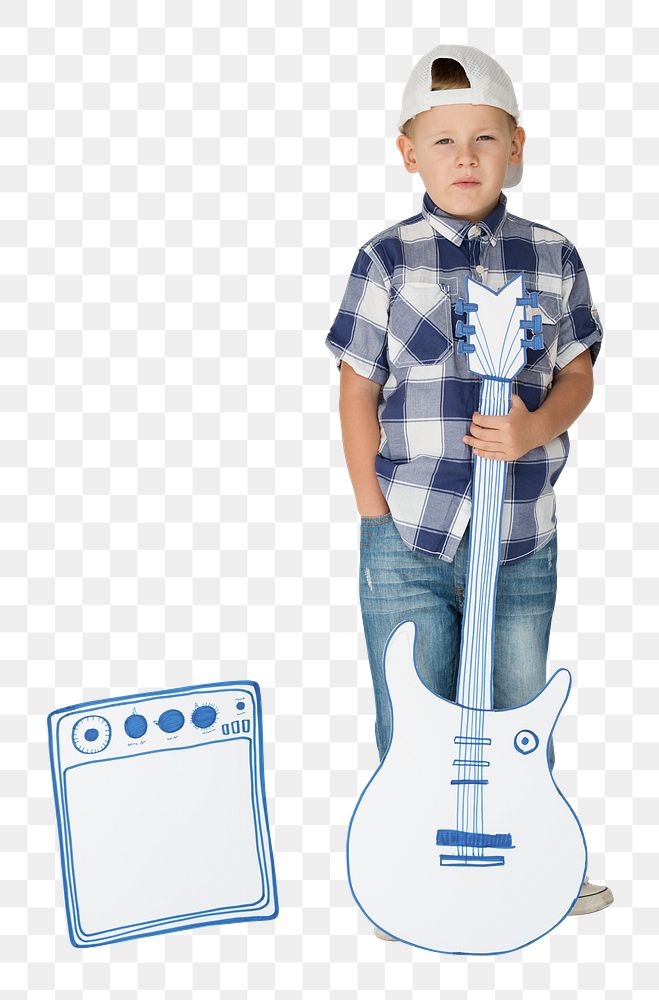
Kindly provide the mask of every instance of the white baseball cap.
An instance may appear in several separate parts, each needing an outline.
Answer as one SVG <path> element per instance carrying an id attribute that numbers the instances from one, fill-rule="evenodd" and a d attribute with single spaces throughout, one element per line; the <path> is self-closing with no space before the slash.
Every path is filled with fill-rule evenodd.
<path id="1" fill-rule="evenodd" d="M 514 117 L 519 124 L 519 110 L 512 81 L 508 75 L 494 59 L 477 47 L 458 45 L 438 45 L 428 52 L 415 64 L 404 90 L 401 110 L 398 124 L 399 128 L 417 114 L 436 106 L 452 104 L 486 104 L 503 109 Z M 432 91 L 432 62 L 438 58 L 454 59 L 461 64 L 471 84 L 470 88 L 464 88 Z M 502 187 L 513 187 L 521 181 L 524 163 L 513 165 L 509 163 Z"/>

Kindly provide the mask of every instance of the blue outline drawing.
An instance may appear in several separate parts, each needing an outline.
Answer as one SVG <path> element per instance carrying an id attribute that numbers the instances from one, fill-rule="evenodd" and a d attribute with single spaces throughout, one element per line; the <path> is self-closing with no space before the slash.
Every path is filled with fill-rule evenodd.
<path id="1" fill-rule="evenodd" d="M 518 712 L 520 708 L 493 710 L 494 623 L 501 544 L 501 532 L 508 462 L 473 456 L 472 507 L 456 698 L 455 703 L 433 694 L 459 717 L 459 726 L 454 726 L 452 743 L 461 747 L 451 764 L 458 771 L 443 794 L 455 796 L 455 824 L 430 831 L 437 844 L 456 851 L 432 856 L 441 867 L 471 869 L 506 866 L 506 855 L 485 852 L 506 847 L 518 855 L 510 833 L 487 831 L 485 803 L 492 794 L 489 768 L 497 750 L 490 735 L 498 729 L 487 725 L 494 713 Z M 470 371 L 481 376 L 479 413 L 497 417 L 508 413 L 511 405 L 511 380 L 525 367 L 527 351 L 543 349 L 542 320 L 537 313 L 527 320 L 526 307 L 538 307 L 538 293 L 525 291 L 524 272 L 520 271 L 496 291 L 466 276 L 466 298 L 457 300 L 455 312 L 467 318 L 457 322 L 458 354 L 465 354 Z M 413 626 L 412 659 L 416 678 L 427 691 L 416 665 L 416 626 L 412 619 L 398 624 L 389 635 L 383 655 L 385 684 L 391 715 L 391 741 L 380 764 L 360 796 L 350 821 L 346 849 L 349 884 L 355 900 L 371 922 L 380 926 L 364 908 L 354 888 L 350 865 L 351 830 L 366 791 L 386 766 L 394 739 L 395 712 L 391 692 L 387 655 L 392 637 L 404 626 Z M 361 872 L 383 877 L 374 896 L 373 881 L 362 879 L 363 890 L 382 905 L 380 893 L 386 886 L 386 872 L 374 869 L 368 834 L 384 820 L 381 798 L 362 827 L 368 835 L 359 842 Z M 556 784 L 548 759 L 549 743 L 572 683 L 568 670 L 558 670 L 529 704 L 542 697 L 562 672 L 569 676 L 567 691 L 547 737 L 546 762 L 553 785 L 574 818 L 583 844 L 585 863 L 578 889 L 562 918 L 533 940 L 546 934 L 567 916 L 580 892 L 587 865 L 587 849 L 580 821 Z M 541 742 L 534 731 L 525 727 L 518 729 L 512 745 L 523 756 L 531 755 Z M 473 931 L 474 947 L 454 954 L 500 954 L 527 946 L 531 940 L 501 951 L 484 951 Z M 431 951 L 443 951 L 426 945 L 432 937 L 431 924 L 423 927 L 417 919 L 417 933 L 426 943 L 404 942 Z M 451 894 L 437 900 L 437 906 L 451 909 Z M 467 895 L 474 882 L 469 876 L 458 891 Z M 484 330 L 479 304 L 493 327 L 491 331 Z M 409 770 L 419 766 L 409 749 Z M 489 296 L 496 297 L 509 290 L 496 305 Z M 471 288 L 479 301 L 469 301 Z M 391 858 L 394 868 L 403 859 Z M 396 936 L 396 929 L 380 928 Z M 410 667 L 398 666 L 401 675 Z M 506 787 L 501 777 L 494 784 Z M 413 899 L 414 887 L 410 886 L 409 896 Z M 396 781 L 403 781 L 399 770 Z M 448 894 L 447 883 L 440 883 Z"/>
<path id="2" fill-rule="evenodd" d="M 69 937 L 75 947 L 89 947 L 208 925 L 274 919 L 279 912 L 274 861 L 268 824 L 263 759 L 261 695 L 258 684 L 253 681 L 234 681 L 183 687 L 81 703 L 53 711 L 48 717 L 49 748 Z M 187 913 L 163 913 L 156 918 L 90 932 L 84 930 L 76 878 L 76 857 L 82 846 L 77 843 L 69 805 L 70 786 L 73 776 L 83 767 L 98 766 L 111 767 L 113 762 L 140 759 L 147 755 L 174 754 L 173 761 L 181 754 L 209 751 L 223 744 L 244 745 L 251 821 L 254 839 L 252 847 L 258 862 L 260 888 L 258 896 L 230 906 L 224 905 Z M 82 721 L 91 728 L 84 733 L 90 748 L 97 742 L 87 717 L 103 718 L 112 734 L 100 752 L 72 743 L 72 730 Z M 216 723 L 219 695 L 231 701 L 231 718 L 221 726 Z M 114 727 L 102 714 L 120 716 L 114 710 L 124 707 L 128 710 L 124 721 Z M 178 861 L 183 875 L 185 871 L 186 844 L 181 844 Z M 158 715 L 158 702 L 169 699 L 170 707 Z M 235 859 L 226 858 L 227 871 L 235 865 Z M 195 710 L 197 721 L 206 724 L 203 728 L 192 721 Z M 207 788 L 200 788 L 200 797 L 210 794 Z M 211 794 L 221 795 L 221 789 L 212 789 Z M 177 861 L 175 857 L 170 873 L 176 870 Z M 175 697 L 179 707 L 170 706 Z M 158 728 L 158 717 L 165 724 Z M 176 794 L 174 785 L 172 791 L 174 804 Z"/>
<path id="3" fill-rule="evenodd" d="M 427 951 L 444 954 L 489 956 L 514 952 L 530 945 L 555 929 L 569 914 L 579 895 L 582 883 L 587 871 L 588 861 L 588 850 L 582 827 L 574 810 L 555 781 L 553 772 L 549 765 L 549 742 L 568 698 L 572 683 L 570 672 L 565 668 L 559 668 L 552 675 L 542 690 L 526 703 L 511 709 L 482 709 L 485 717 L 518 712 L 543 697 L 559 675 L 567 674 L 568 684 L 565 696 L 557 712 L 547 738 L 545 754 L 545 763 L 554 788 L 574 818 L 580 834 L 584 852 L 584 864 L 579 887 L 575 896 L 569 903 L 563 916 L 544 932 L 514 948 L 491 951 L 453 951 L 427 947 L 402 937 L 396 938 L 403 943 Z M 365 909 L 354 888 L 350 865 L 350 840 L 353 824 L 365 795 L 386 765 L 389 753 L 395 741 L 396 716 L 391 695 L 387 667 L 387 653 L 389 645 L 400 628 L 410 625 L 414 628 L 414 638 L 412 650 L 412 663 L 416 681 L 435 699 L 456 711 L 468 707 L 444 698 L 431 690 L 420 675 L 416 661 L 417 625 L 411 618 L 394 626 L 387 640 L 383 653 L 385 669 L 385 687 L 391 715 L 390 741 L 382 759 L 362 791 L 351 816 L 347 833 L 345 854 L 348 883 L 355 902 L 368 921 L 386 933 L 393 935 L 393 930 L 383 926 Z M 438 899 L 438 906 L 447 906 L 447 900 Z"/>

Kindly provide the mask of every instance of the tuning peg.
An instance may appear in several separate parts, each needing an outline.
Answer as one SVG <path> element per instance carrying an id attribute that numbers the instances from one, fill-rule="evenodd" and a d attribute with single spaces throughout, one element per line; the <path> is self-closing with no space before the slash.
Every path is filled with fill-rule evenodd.
<path id="1" fill-rule="evenodd" d="M 455 309 L 456 315 L 462 315 L 478 311 L 478 304 L 465 301 L 464 299 L 460 297 L 456 300 Z"/>
<path id="2" fill-rule="evenodd" d="M 525 337 L 521 339 L 520 343 L 524 349 L 529 350 L 529 349 L 539 351 L 544 347 L 543 333 L 537 333 L 528 339 Z"/>
<path id="3" fill-rule="evenodd" d="M 519 306 L 529 306 L 533 308 L 538 308 L 538 292 L 534 290 L 528 292 L 525 296 L 516 298 L 516 304 Z"/>
<path id="4" fill-rule="evenodd" d="M 534 314 L 530 320 L 519 320 L 519 328 L 525 331 L 527 330 L 537 334 L 542 332 L 542 317 L 538 314 Z"/>
<path id="5" fill-rule="evenodd" d="M 457 340 L 457 354 L 467 354 L 475 352 L 475 346 L 467 341 L 465 340 Z"/>

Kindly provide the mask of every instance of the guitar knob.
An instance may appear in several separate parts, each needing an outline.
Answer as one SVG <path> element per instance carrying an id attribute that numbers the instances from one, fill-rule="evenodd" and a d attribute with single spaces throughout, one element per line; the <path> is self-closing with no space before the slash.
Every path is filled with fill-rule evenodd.
<path id="1" fill-rule="evenodd" d="M 541 332 L 533 335 L 527 345 L 533 350 L 540 351 L 544 346 L 543 334 Z"/>
<path id="2" fill-rule="evenodd" d="M 464 315 L 466 311 L 465 308 L 465 303 L 464 299 L 460 297 L 456 300 L 455 307 L 455 311 L 456 315 Z"/>
<path id="3" fill-rule="evenodd" d="M 457 353 L 460 355 L 473 353 L 475 350 L 475 346 L 467 341 L 465 340 L 457 340 Z"/>
<path id="4" fill-rule="evenodd" d="M 539 743 L 538 737 L 533 731 L 527 730 L 520 730 L 514 738 L 514 746 L 521 754 L 526 755 L 532 753 L 538 747 Z"/>

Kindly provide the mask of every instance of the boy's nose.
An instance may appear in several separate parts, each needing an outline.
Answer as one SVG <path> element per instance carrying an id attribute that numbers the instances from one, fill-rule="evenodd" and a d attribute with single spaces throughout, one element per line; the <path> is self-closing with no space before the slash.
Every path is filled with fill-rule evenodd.
<path id="1" fill-rule="evenodd" d="M 478 158 L 475 152 L 465 151 L 456 155 L 456 162 L 458 165 L 467 163 L 474 164 L 478 162 Z"/>

